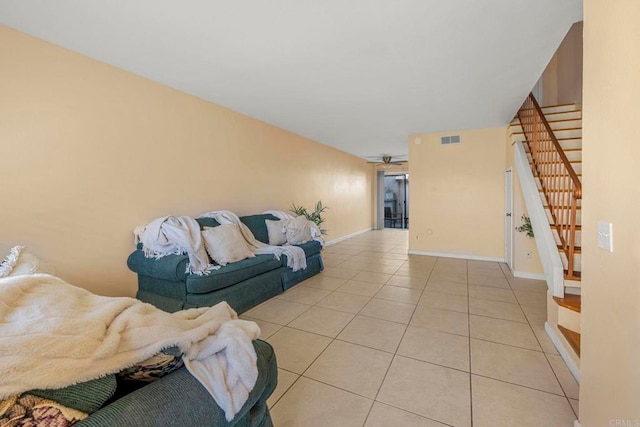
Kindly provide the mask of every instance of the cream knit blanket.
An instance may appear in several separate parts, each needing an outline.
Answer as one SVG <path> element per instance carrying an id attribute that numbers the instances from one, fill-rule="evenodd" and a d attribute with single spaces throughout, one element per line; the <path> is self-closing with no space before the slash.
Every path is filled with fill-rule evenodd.
<path id="1" fill-rule="evenodd" d="M 98 296 L 50 275 L 37 274 L 0 279 L 0 400 L 33 389 L 60 388 L 116 372 L 148 358 L 169 347 L 178 346 L 184 354 L 183 358 L 188 371 L 202 383 L 225 413 L 227 420 L 231 420 L 244 404 L 257 379 L 257 357 L 251 341 L 259 336 L 260 329 L 255 323 L 237 319 L 236 313 L 224 302 L 215 306 L 168 313 L 132 298 Z"/>
<path id="2" fill-rule="evenodd" d="M 287 255 L 287 266 L 291 268 L 295 272 L 299 270 L 303 270 L 307 268 L 306 257 L 304 250 L 302 248 L 294 246 L 274 246 L 268 245 L 256 239 L 251 231 L 239 218 L 236 214 L 230 211 L 220 210 L 222 211 L 213 211 L 202 214 L 197 218 L 213 218 L 221 224 L 236 224 L 240 229 L 242 235 L 249 246 L 250 251 L 256 255 L 263 254 L 273 254 L 278 260 L 282 254 Z"/>

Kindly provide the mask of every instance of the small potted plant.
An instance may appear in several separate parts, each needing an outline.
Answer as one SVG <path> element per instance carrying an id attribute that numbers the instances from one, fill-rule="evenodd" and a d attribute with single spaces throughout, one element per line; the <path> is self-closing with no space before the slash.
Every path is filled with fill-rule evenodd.
<path id="1" fill-rule="evenodd" d="M 298 216 L 304 216 L 308 220 L 313 222 L 319 227 L 322 234 L 325 235 L 327 234 L 328 230 L 321 228 L 321 224 L 326 220 L 321 215 L 329 208 L 324 206 L 323 206 L 321 201 L 318 201 L 315 206 L 315 211 L 309 212 L 304 206 L 297 206 L 296 204 L 292 204 L 290 211 Z"/>

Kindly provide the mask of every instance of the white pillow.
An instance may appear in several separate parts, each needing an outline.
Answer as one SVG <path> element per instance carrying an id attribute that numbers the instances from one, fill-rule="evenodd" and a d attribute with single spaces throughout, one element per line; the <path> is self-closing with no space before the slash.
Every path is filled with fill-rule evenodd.
<path id="1" fill-rule="evenodd" d="M 292 245 L 300 244 L 308 242 L 312 239 L 311 232 L 311 228 L 312 222 L 308 220 L 303 216 L 299 216 L 294 219 L 289 220 L 286 225 L 286 234 L 287 242 Z"/>
<path id="2" fill-rule="evenodd" d="M 269 245 L 276 246 L 284 245 L 287 241 L 285 223 L 280 220 L 265 220 L 267 228 L 268 234 Z"/>
<path id="3" fill-rule="evenodd" d="M 206 250 L 214 261 L 221 266 L 255 256 L 250 250 L 239 229 L 236 224 L 223 224 L 216 227 L 204 227 L 202 234 L 205 244 Z"/>
<path id="4" fill-rule="evenodd" d="M 9 254 L 5 258 L 0 265 L 0 278 L 4 277 L 13 276 L 34 274 L 38 271 L 39 259 L 35 256 L 26 252 L 23 252 L 24 248 L 23 246 L 16 246 L 11 249 Z"/>

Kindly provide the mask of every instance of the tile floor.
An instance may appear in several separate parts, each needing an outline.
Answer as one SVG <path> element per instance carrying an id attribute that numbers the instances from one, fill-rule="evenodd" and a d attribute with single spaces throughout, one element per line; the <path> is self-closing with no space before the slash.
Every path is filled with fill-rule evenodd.
<path id="1" fill-rule="evenodd" d="M 275 426 L 481 426 L 572 426 L 578 409 L 578 385 L 544 332 L 546 312 L 546 288 L 544 282 L 513 278 L 504 264 L 467 260 L 407 255 L 407 231 L 385 230 L 369 232 L 331 246 L 324 250 L 325 271 L 246 313 L 241 317 L 257 321 L 262 329 L 262 335 L 276 350 L 279 368 L 279 385 L 268 401 Z"/>

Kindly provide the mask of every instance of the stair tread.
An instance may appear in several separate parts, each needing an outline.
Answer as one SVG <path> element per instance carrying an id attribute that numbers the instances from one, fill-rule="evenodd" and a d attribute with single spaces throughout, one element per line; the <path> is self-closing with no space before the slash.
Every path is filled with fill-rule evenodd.
<path id="1" fill-rule="evenodd" d="M 556 228 L 554 229 L 560 228 L 560 226 L 556 224 L 550 224 L 551 229 L 552 228 Z M 581 225 L 576 225 L 575 228 L 576 231 L 581 231 Z"/>
<path id="2" fill-rule="evenodd" d="M 565 269 L 563 273 L 564 275 L 564 280 L 575 281 L 581 281 L 581 272 L 579 271 L 574 271 L 573 273 L 573 277 L 568 277 L 568 271 L 566 270 Z"/>
<path id="3" fill-rule="evenodd" d="M 574 254 L 581 254 L 581 247 L 575 246 L 574 249 Z M 562 254 L 563 252 L 564 254 L 565 250 L 562 246 L 558 245 L 558 249 Z"/>
<path id="4" fill-rule="evenodd" d="M 558 324 L 558 328 L 563 335 L 567 340 L 571 346 L 578 356 L 580 356 L 580 344 L 581 338 L 579 333 L 570 330 Z"/>
<path id="5" fill-rule="evenodd" d="M 562 298 L 555 296 L 553 298 L 559 306 L 564 307 L 570 310 L 580 313 L 581 311 L 581 298 L 579 295 L 565 294 L 564 298 Z"/>

